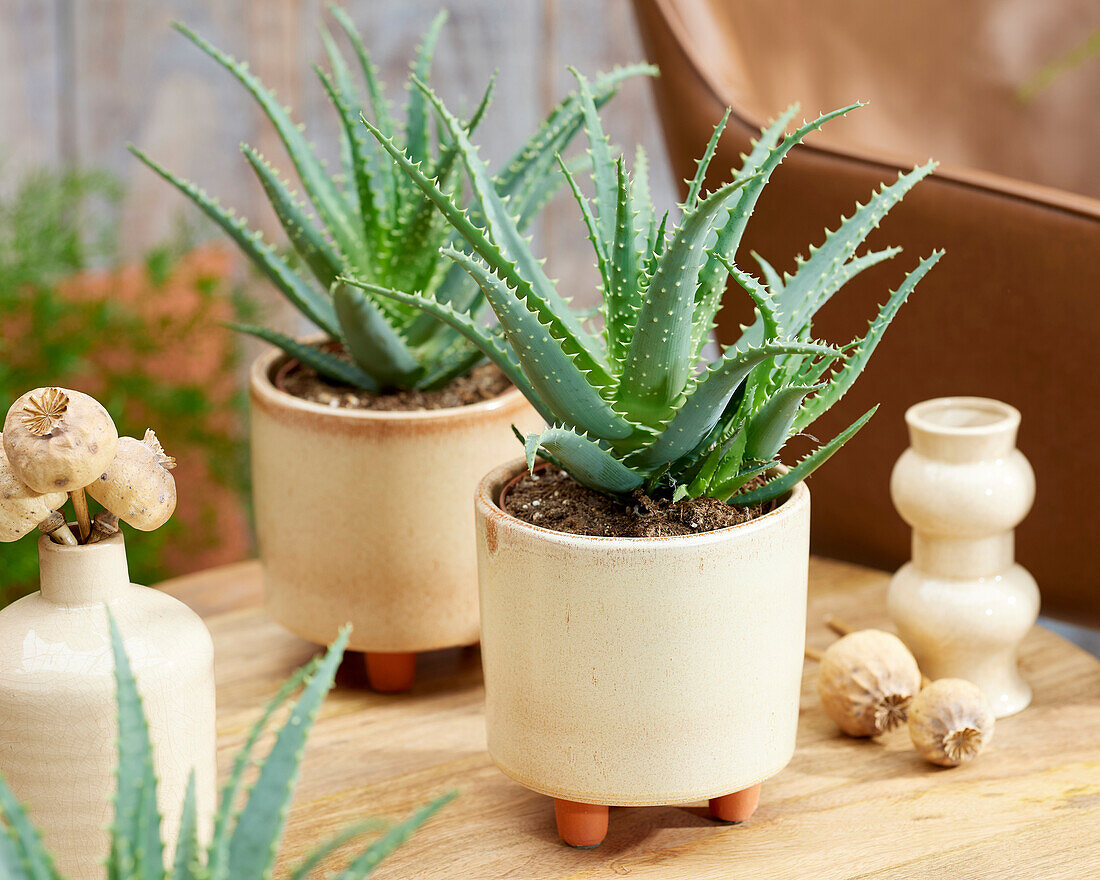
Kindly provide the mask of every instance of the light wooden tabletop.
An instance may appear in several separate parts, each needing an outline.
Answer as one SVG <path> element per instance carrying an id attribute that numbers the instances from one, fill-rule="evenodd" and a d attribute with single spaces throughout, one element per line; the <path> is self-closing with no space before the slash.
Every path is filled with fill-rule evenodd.
<path id="1" fill-rule="evenodd" d="M 767 783 L 755 817 L 742 826 L 722 826 L 708 819 L 702 807 L 614 808 L 605 844 L 591 851 L 571 850 L 557 840 L 551 799 L 529 792 L 496 770 L 485 751 L 481 677 L 477 649 L 437 652 L 421 658 L 417 685 L 407 696 L 381 696 L 366 690 L 360 655 L 349 655 L 309 742 L 282 852 L 287 865 L 340 826 L 372 815 L 404 815 L 434 795 L 456 787 L 462 794 L 372 876 L 408 880 L 586 878 L 699 878 L 759 880 L 857 878 L 907 880 L 1100 878 L 1100 661 L 1044 629 L 1035 628 L 1024 644 L 1021 668 L 1036 693 L 1033 705 L 1019 716 L 998 721 L 993 744 L 974 764 L 953 769 L 932 768 L 917 757 L 904 729 L 867 742 L 842 737 L 822 711 L 814 687 L 815 663 L 806 662 L 796 756 L 785 770 Z M 314 647 L 282 630 L 262 613 L 259 565 L 249 561 L 162 584 L 205 616 L 217 649 L 219 761 L 223 773 L 262 706 L 288 674 L 314 654 Z M 825 648 L 832 638 L 821 621 L 829 612 L 860 627 L 885 624 L 885 574 L 816 558 L 811 567 L 808 644 Z"/>

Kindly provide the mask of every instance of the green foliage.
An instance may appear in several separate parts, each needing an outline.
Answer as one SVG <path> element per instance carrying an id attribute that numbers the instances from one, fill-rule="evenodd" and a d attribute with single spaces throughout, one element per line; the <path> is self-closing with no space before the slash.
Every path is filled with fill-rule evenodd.
<path id="1" fill-rule="evenodd" d="M 719 123 L 691 182 L 677 223 L 668 229 L 650 204 L 641 151 L 632 175 L 614 155 L 601 126 L 592 88 L 576 71 L 591 159 L 594 205 L 563 164 L 562 169 L 581 210 L 601 278 L 603 328 L 593 332 L 567 305 L 518 230 L 514 208 L 500 197 L 461 123 L 420 79 L 414 79 L 459 150 L 483 224 L 454 202 L 383 129 L 368 125 L 373 135 L 416 185 L 434 201 L 469 248 L 446 248 L 443 253 L 476 280 L 499 320 L 501 332 L 489 334 L 446 305 L 427 297 L 347 279 L 374 294 L 420 308 L 467 336 L 513 380 L 552 427 L 525 439 L 528 461 L 540 453 L 562 465 L 577 481 L 611 495 L 640 489 L 678 498 L 708 496 L 740 504 L 773 499 L 813 471 L 868 420 L 869 412 L 782 475 L 743 493 L 752 477 L 773 472 L 786 441 L 833 405 L 855 381 L 900 305 L 941 254 L 937 251 L 918 265 L 885 303 L 866 335 L 842 349 L 813 341 L 812 320 L 818 309 L 856 273 L 899 252 L 896 248 L 856 256 L 857 249 L 890 208 L 934 166 L 929 162 L 882 188 L 798 262 L 795 274 L 781 276 L 764 262 L 765 284 L 733 264 L 743 231 L 766 181 L 790 149 L 812 131 L 861 105 L 856 104 L 823 115 L 784 135 L 797 109 L 791 108 L 766 129 L 730 182 L 705 195 L 702 185 L 727 117 Z M 706 365 L 702 359 L 728 278 L 732 275 L 754 301 L 755 320 L 716 360 Z"/>
<path id="2" fill-rule="evenodd" d="M 110 828 L 110 849 L 105 869 L 107 880 L 268 880 L 271 876 L 306 741 L 322 701 L 331 688 L 349 633 L 344 630 L 324 656 L 297 671 L 268 705 L 238 754 L 215 817 L 212 839 L 204 854 L 197 841 L 194 779 L 192 775 L 185 797 L 175 856 L 166 870 L 149 731 L 135 680 L 114 617 L 109 618 L 118 698 L 118 758 L 115 818 Z M 405 820 L 391 826 L 379 821 L 361 823 L 344 830 L 323 844 L 289 874 L 299 880 L 318 875 L 317 865 L 337 848 L 374 831 L 385 832 L 360 849 L 334 880 L 361 880 L 453 796 L 451 792 L 422 807 Z M 34 827 L 2 778 L 0 778 L 0 875 L 7 880 L 62 880 Z M 266 759 L 259 763 L 256 778 L 240 806 L 244 774 L 252 764 L 252 752 L 278 710 L 301 690 Z"/>
<path id="3" fill-rule="evenodd" d="M 179 572 L 178 561 L 198 558 L 223 538 L 228 507 L 237 510 L 246 491 L 247 463 L 242 427 L 245 400 L 234 379 L 239 365 L 239 345 L 230 337 L 210 346 L 209 326 L 223 319 L 249 317 L 249 307 L 226 280 L 228 261 L 208 251 L 194 252 L 191 231 L 181 228 L 170 240 L 150 250 L 138 265 L 123 265 L 116 244 L 116 210 L 122 187 L 103 171 L 39 171 L 27 175 L 0 197 L 0 400 L 12 401 L 28 388 L 58 384 L 95 393 L 123 432 L 141 436 L 146 427 L 155 426 L 163 442 L 188 473 L 197 494 L 164 528 L 127 543 L 130 569 L 139 582 L 152 583 Z M 35 588 L 38 579 L 36 542 L 28 539 L 6 547 L 0 574 L 0 607 Z M 187 357 L 200 338 L 215 361 L 205 365 L 202 375 L 184 374 L 165 358 Z"/>
<path id="4" fill-rule="evenodd" d="M 352 47 L 367 93 L 364 101 L 349 64 L 327 28 L 320 29 L 330 71 L 315 68 L 341 126 L 341 174 L 328 175 L 302 130 L 270 91 L 243 65 L 181 24 L 176 28 L 238 79 L 260 105 L 281 138 L 305 193 L 302 198 L 254 148 L 242 144 L 242 151 L 258 177 L 298 259 L 295 267 L 243 221 L 192 183 L 169 172 L 131 145 L 131 152 L 184 193 L 235 241 L 263 274 L 314 324 L 344 345 L 349 360 L 301 345 L 281 333 L 244 323 L 237 328 L 271 342 L 326 377 L 371 391 L 399 388 L 439 389 L 483 359 L 478 347 L 451 326 L 400 302 L 366 293 L 339 280 L 341 276 L 421 295 L 475 319 L 485 305 L 477 285 L 456 265 L 438 255 L 454 234 L 427 197 L 365 133 L 359 121 L 368 113 L 377 129 L 400 145 L 410 161 L 449 198 L 462 199 L 456 132 L 441 128 L 433 138 L 429 103 L 418 87 L 410 83 L 405 122 L 396 121 L 359 33 L 344 10 L 330 5 L 330 11 Z M 519 229 L 526 228 L 560 183 L 553 161 L 581 127 L 582 103 L 575 93 L 558 105 L 491 183 L 496 195 L 509 203 Z M 446 16 L 441 12 L 431 23 L 410 66 L 412 82 L 429 78 L 434 49 Z M 656 71 L 642 64 L 601 75 L 594 83 L 592 101 L 599 106 L 611 98 L 624 78 Z M 457 126 L 464 139 L 477 127 L 490 103 L 495 82 L 491 80 L 474 114 Z"/>

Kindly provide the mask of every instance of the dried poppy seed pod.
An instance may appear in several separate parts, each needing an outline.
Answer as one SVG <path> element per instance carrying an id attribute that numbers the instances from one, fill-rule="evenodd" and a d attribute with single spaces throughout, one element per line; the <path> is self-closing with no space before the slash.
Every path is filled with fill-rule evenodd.
<path id="1" fill-rule="evenodd" d="M 992 708 L 980 689 L 971 682 L 960 679 L 940 679 L 927 686 L 913 700 L 909 708 L 908 728 L 914 747 L 925 760 L 938 765 L 952 767 L 972 760 L 989 744 L 993 735 L 995 720 Z"/>
<path id="2" fill-rule="evenodd" d="M 13 471 L 0 444 L 0 542 L 9 542 L 17 540 L 30 533 L 57 508 L 65 504 L 66 496 L 65 492 L 37 493 L 20 480 Z"/>
<path id="3" fill-rule="evenodd" d="M 823 654 L 817 687 L 826 712 L 846 734 L 856 737 L 873 736 L 886 732 L 905 722 L 910 702 L 920 689 L 921 675 L 915 659 L 899 638 L 883 631 L 868 629 L 846 635 L 831 645 Z"/>
<path id="4" fill-rule="evenodd" d="M 117 431 L 109 414 L 94 398 L 80 392 L 53 387 L 35 389 L 19 397 L 9 410 L 4 423 L 3 446 L 12 470 L 21 481 L 37 493 L 76 492 L 96 479 L 106 468 L 114 457 L 118 441 Z"/>
<path id="5" fill-rule="evenodd" d="M 115 458 L 94 483 L 87 486 L 87 493 L 104 507 L 130 526 L 143 531 L 151 531 L 161 526 L 171 517 L 176 505 L 176 486 L 170 471 L 175 465 L 174 459 L 166 455 L 152 430 L 147 430 L 142 441 L 127 436 L 119 439 Z"/>

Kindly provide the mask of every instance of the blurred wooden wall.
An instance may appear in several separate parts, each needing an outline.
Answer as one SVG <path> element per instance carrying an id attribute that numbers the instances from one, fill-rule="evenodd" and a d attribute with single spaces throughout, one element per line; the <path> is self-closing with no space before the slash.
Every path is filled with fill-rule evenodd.
<path id="1" fill-rule="evenodd" d="M 324 60 L 316 22 L 326 14 L 322 0 L 0 0 L 0 152 L 6 184 L 24 168 L 62 163 L 109 168 L 126 182 L 127 194 L 122 217 L 123 241 L 131 254 L 169 234 L 181 211 L 192 210 L 185 200 L 131 157 L 124 145 L 131 140 L 169 168 L 192 179 L 270 233 L 277 228 L 250 168 L 237 148 L 242 141 L 255 145 L 282 171 L 290 168 L 276 137 L 251 98 L 235 79 L 168 25 L 177 18 L 250 66 L 305 124 L 320 153 L 336 161 L 335 118 L 310 65 Z M 502 161 L 534 127 L 547 109 L 573 86 L 567 63 L 589 73 L 643 58 L 629 0 L 450 0 L 345 0 L 394 98 L 402 101 L 408 61 L 424 28 L 442 4 L 452 13 L 438 48 L 433 81 L 449 105 L 475 103 L 494 67 L 500 70 L 494 107 L 478 132 L 484 155 L 494 163 Z M 604 114 L 612 137 L 632 154 L 634 143 L 643 143 L 652 157 L 655 203 L 669 207 L 676 199 L 647 82 L 629 82 Z M 548 210 L 538 231 L 542 251 L 552 257 L 548 267 L 581 302 L 592 302 L 592 257 L 572 200 L 560 197 Z"/>

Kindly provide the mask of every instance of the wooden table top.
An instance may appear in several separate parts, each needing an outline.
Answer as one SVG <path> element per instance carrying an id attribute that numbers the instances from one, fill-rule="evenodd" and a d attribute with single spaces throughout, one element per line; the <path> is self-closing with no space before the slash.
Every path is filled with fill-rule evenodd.
<path id="1" fill-rule="evenodd" d="M 491 762 L 485 750 L 481 671 L 476 648 L 437 652 L 421 657 L 416 687 L 407 695 L 381 696 L 366 689 L 360 656 L 349 655 L 310 738 L 285 837 L 282 864 L 290 864 L 337 828 L 369 816 L 402 816 L 441 792 L 457 787 L 462 794 L 383 864 L 373 877 L 435 880 L 446 878 L 537 880 L 544 878 L 695 878 L 771 880 L 786 878 L 888 878 L 892 880 L 1008 878 L 1015 880 L 1100 877 L 1100 661 L 1038 626 L 1025 640 L 1020 668 L 1036 693 L 1029 710 L 998 722 L 992 745 L 974 764 L 952 769 L 934 768 L 915 755 L 904 728 L 872 741 L 842 736 L 821 709 L 815 688 L 815 663 L 806 662 L 796 756 L 782 773 L 765 783 L 759 810 L 744 826 L 717 825 L 698 807 L 613 808 L 608 838 L 597 850 L 573 850 L 558 842 L 551 800 L 508 780 Z M 249 561 L 161 584 L 205 616 L 216 645 L 219 759 L 223 774 L 264 703 L 291 671 L 312 657 L 316 648 L 274 625 L 262 612 L 259 565 Z M 821 621 L 829 612 L 859 627 L 885 625 L 885 574 L 823 559 L 812 560 L 808 644 L 823 648 L 833 639 Z"/>

